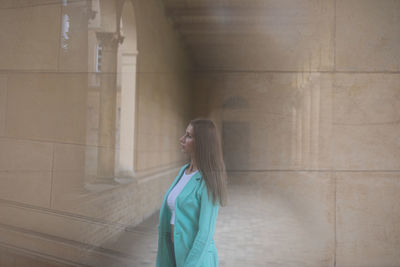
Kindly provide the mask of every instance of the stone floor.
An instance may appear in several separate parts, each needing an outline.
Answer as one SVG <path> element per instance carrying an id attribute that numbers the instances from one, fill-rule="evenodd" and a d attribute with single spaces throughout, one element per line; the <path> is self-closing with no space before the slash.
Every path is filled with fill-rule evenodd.
<path id="1" fill-rule="evenodd" d="M 305 191 L 305 195 L 295 195 L 291 197 L 282 187 L 282 177 L 276 176 L 259 179 L 255 182 L 234 177 L 230 179 L 229 192 L 229 205 L 220 209 L 214 238 L 217 246 L 220 267 L 263 267 L 270 266 L 299 267 L 303 266 L 312 267 L 334 266 L 334 222 L 330 221 L 333 217 L 327 219 L 317 213 L 329 208 L 324 206 L 331 204 L 329 197 L 327 203 L 313 203 L 308 206 L 309 210 L 304 213 L 295 207 L 302 207 L 305 199 L 310 198 L 307 185 L 301 177 L 297 179 L 300 185 L 289 190 Z M 157 234 L 158 212 L 141 224 L 130 230 L 116 243 L 119 247 L 113 248 L 120 251 L 124 247 L 125 252 L 132 261 L 130 266 L 136 266 L 140 267 L 155 266 L 155 262 L 157 250 Z M 325 194 L 317 191 L 316 194 Z"/>
<path id="2" fill-rule="evenodd" d="M 214 238 L 217 247 L 220 267 L 273 267 L 277 266 L 290 267 L 315 267 L 334 266 L 335 230 L 335 217 L 331 212 L 334 207 L 334 198 L 331 190 L 332 184 L 328 176 L 324 178 L 321 174 L 298 176 L 291 174 L 283 174 L 279 173 L 263 173 L 245 177 L 241 175 L 231 175 L 229 182 L 229 202 L 227 206 L 220 208 Z M 118 236 L 106 243 L 96 252 L 106 256 L 107 260 L 93 265 L 100 267 L 154 267 L 157 251 L 157 237 L 158 211 L 149 218 L 139 225 L 124 231 Z M 1 263 L 10 262 L 9 266 L 26 266 L 12 263 L 13 259 L 0 257 Z M 53 266 L 51 265 L 41 265 L 45 262 L 38 262 L 36 266 Z M 311 187 L 318 180 L 318 188 Z"/>

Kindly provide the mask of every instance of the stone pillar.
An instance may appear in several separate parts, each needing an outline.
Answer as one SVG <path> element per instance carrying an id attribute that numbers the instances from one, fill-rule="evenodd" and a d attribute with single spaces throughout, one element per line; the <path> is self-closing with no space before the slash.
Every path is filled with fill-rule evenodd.
<path id="1" fill-rule="evenodd" d="M 100 94 L 99 129 L 99 142 L 97 176 L 98 180 L 109 179 L 114 179 L 115 151 L 116 109 L 116 82 L 117 58 L 118 44 L 123 42 L 123 37 L 116 33 L 108 32 L 97 32 L 96 34 L 98 42 L 102 49 L 102 54 L 100 80 Z"/>

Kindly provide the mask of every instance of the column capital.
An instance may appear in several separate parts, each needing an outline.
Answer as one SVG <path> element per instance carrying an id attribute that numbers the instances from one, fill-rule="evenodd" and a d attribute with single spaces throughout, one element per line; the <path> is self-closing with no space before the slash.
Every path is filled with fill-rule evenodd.
<path id="1" fill-rule="evenodd" d="M 114 32 L 96 32 L 96 35 L 97 39 L 102 46 L 104 50 L 116 50 L 118 47 L 118 45 L 123 43 L 124 39 L 124 38 L 120 33 Z"/>

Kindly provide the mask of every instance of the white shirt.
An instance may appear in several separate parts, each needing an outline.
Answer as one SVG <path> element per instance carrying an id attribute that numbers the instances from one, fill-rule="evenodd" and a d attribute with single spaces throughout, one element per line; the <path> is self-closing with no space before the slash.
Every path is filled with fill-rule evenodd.
<path id="1" fill-rule="evenodd" d="M 194 172 L 190 174 L 186 174 L 184 170 L 184 172 L 183 175 L 174 187 L 170 192 L 167 199 L 167 204 L 171 212 L 171 217 L 170 224 L 174 224 L 175 220 L 175 201 L 178 196 L 190 179 L 197 171 Z"/>

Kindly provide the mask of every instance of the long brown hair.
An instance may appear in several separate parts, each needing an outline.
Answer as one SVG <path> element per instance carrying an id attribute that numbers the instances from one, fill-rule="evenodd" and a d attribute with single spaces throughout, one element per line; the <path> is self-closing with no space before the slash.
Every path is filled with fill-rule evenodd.
<path id="1" fill-rule="evenodd" d="M 212 194 L 212 200 L 214 205 L 218 201 L 221 206 L 225 206 L 227 203 L 227 179 L 224 161 L 223 158 L 221 144 L 217 131 L 217 129 L 213 121 L 203 118 L 198 118 L 191 121 L 190 124 L 193 128 L 194 136 L 194 154 L 197 167 L 202 174 L 202 176 L 205 181 L 209 195 Z"/>

